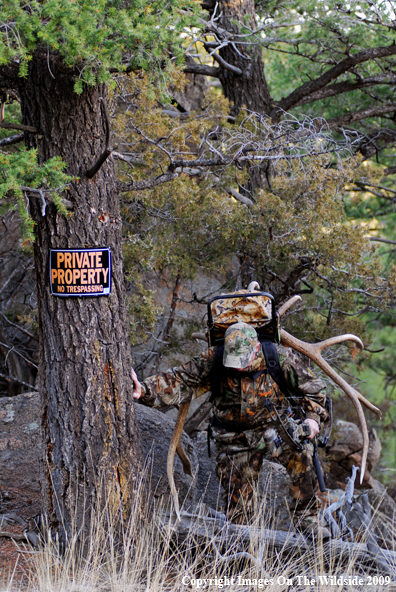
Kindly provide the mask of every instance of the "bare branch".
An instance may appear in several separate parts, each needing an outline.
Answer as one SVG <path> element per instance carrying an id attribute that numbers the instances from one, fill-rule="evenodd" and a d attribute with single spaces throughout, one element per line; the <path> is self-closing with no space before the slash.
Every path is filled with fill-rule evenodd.
<path id="1" fill-rule="evenodd" d="M 339 127 L 345 126 L 364 119 L 372 117 L 377 117 L 383 115 L 387 113 L 391 113 L 396 112 L 396 104 L 377 106 L 350 113 L 347 113 L 341 116 L 328 120 L 327 121 L 328 126 L 332 129 Z"/>
<path id="2" fill-rule="evenodd" d="M 10 354 L 11 352 L 11 351 L 20 357 L 29 365 L 35 368 L 36 369 L 38 369 L 38 366 L 28 358 L 27 358 L 14 347 L 4 343 L 0 342 L 0 346 L 5 347 L 5 348 L 10 350 Z"/>
<path id="3" fill-rule="evenodd" d="M 254 202 L 250 199 L 244 196 L 232 187 L 227 187 L 227 192 L 240 202 L 249 207 L 253 207 L 254 206 Z"/>
<path id="4" fill-rule="evenodd" d="M 190 63 L 184 68 L 184 72 L 193 74 L 204 75 L 214 77 L 219 77 L 220 68 L 218 68 L 202 64 Z"/>
<path id="5" fill-rule="evenodd" d="M 32 339 L 36 341 L 38 341 L 38 337 L 37 337 L 18 325 L 9 320 L 1 311 L 0 313 L 0 317 L 10 325 L 22 332 Z"/>
<path id="6" fill-rule="evenodd" d="M 338 77 L 357 65 L 365 62 L 371 60 L 393 55 L 396 55 L 396 43 L 388 46 L 372 48 L 359 52 L 346 58 L 331 68 L 321 76 L 316 79 L 303 84 L 278 103 L 278 108 L 287 111 L 293 107 L 298 105 L 302 99 L 313 93 L 322 89 Z"/>
<path id="7" fill-rule="evenodd" d="M 5 122 L 1 123 L 0 124 L 0 128 L 7 129 L 13 129 L 30 132 L 33 133 L 38 133 L 38 129 L 36 127 L 24 125 L 16 124 L 3 123 Z"/>
<path id="8" fill-rule="evenodd" d="M 387 239 L 385 239 L 377 237 L 370 237 L 370 241 L 374 242 L 378 242 L 390 244 L 395 244 L 396 246 L 396 241 Z"/>
<path id="9" fill-rule="evenodd" d="M 15 382 L 35 391 L 39 390 L 34 386 L 23 381 L 11 375 L 6 375 L 2 373 L 0 373 L 0 378 L 2 378 L 8 382 Z"/>
<path id="10" fill-rule="evenodd" d="M 24 140 L 25 135 L 26 134 L 23 133 L 19 134 L 0 139 L 0 147 L 2 146 L 6 146 L 18 143 Z"/>
<path id="11" fill-rule="evenodd" d="M 220 66 L 229 71 L 237 75 L 242 75 L 243 73 L 241 69 L 226 62 L 219 54 L 213 53 L 212 56 L 214 60 L 218 62 Z"/>
<path id="12" fill-rule="evenodd" d="M 153 188 L 162 184 L 173 180 L 178 177 L 178 173 L 172 172 L 169 171 L 153 179 L 149 179 L 144 181 L 139 181 L 128 183 L 119 183 L 118 188 L 120 192 L 139 191 Z"/>
<path id="13" fill-rule="evenodd" d="M 384 172 L 384 176 L 392 175 L 396 173 L 396 166 L 394 166 L 386 168 Z"/>

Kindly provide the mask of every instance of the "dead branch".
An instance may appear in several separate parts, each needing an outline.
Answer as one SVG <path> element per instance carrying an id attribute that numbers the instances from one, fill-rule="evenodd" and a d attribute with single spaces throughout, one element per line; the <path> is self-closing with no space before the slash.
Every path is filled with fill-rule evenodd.
<path id="1" fill-rule="evenodd" d="M 172 172 L 169 171 L 153 179 L 149 179 L 144 181 L 136 181 L 129 183 L 119 183 L 118 188 L 120 192 L 137 191 L 151 189 L 160 185 L 166 182 L 172 181 L 178 177 L 178 173 Z"/>
<path id="2" fill-rule="evenodd" d="M 213 406 L 209 399 L 206 399 L 201 406 L 197 408 L 186 423 L 184 427 L 184 431 L 190 436 L 200 425 L 209 415 L 211 410 Z"/>
<path id="3" fill-rule="evenodd" d="M 26 134 L 23 133 L 19 134 L 7 137 L 0 140 L 0 147 L 3 146 L 7 146 L 15 144 L 20 142 L 24 140 L 25 135 Z"/>
<path id="4" fill-rule="evenodd" d="M 6 375 L 2 373 L 0 373 L 0 378 L 2 378 L 8 382 L 9 383 L 14 382 L 23 386 L 25 386 L 30 389 L 35 391 L 39 390 L 34 386 L 23 381 L 11 375 Z"/>
<path id="5" fill-rule="evenodd" d="M 338 117 L 327 120 L 328 126 L 332 129 L 343 126 L 351 124 L 358 121 L 372 117 L 377 117 L 383 115 L 387 113 L 392 113 L 396 112 L 396 104 L 387 105 L 377 106 L 350 113 L 350 112 Z"/>
<path id="6" fill-rule="evenodd" d="M 244 547 L 251 548 L 251 540 L 258 540 L 263 544 L 282 551 L 295 551 L 299 552 L 312 550 L 312 542 L 303 536 L 292 531 L 279 531 L 267 528 L 258 528 L 254 526 L 242 525 L 236 525 L 214 517 L 206 517 L 185 512 L 180 512 L 180 521 L 176 520 L 171 524 L 169 514 L 165 514 L 159 518 L 160 525 L 164 528 L 183 538 L 193 536 L 202 540 L 212 541 L 216 545 L 224 545 L 228 546 L 232 543 L 238 542 L 242 552 L 246 552 Z M 354 557 L 358 561 L 371 563 L 375 562 L 375 558 L 364 543 L 355 543 L 339 540 L 330 540 L 323 543 L 323 550 L 326 557 L 331 557 L 331 560 Z M 382 549 L 380 554 L 385 558 L 388 565 L 396 565 L 396 552 Z M 222 556 L 225 560 L 228 556 Z"/>
<path id="7" fill-rule="evenodd" d="M 13 129 L 30 132 L 33 133 L 38 133 L 38 129 L 36 127 L 24 125 L 16 124 L 3 123 L 5 122 L 1 123 L 0 124 L 0 128 L 7 129 Z"/>

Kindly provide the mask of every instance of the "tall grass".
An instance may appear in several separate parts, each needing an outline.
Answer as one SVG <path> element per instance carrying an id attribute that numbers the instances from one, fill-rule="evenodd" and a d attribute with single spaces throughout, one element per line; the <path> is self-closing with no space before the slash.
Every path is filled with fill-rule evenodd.
<path id="1" fill-rule="evenodd" d="M 14 581 L 6 582 L 1 590 L 32 592 L 184 592 L 199 591 L 256 592 L 260 590 L 275 592 L 295 592 L 299 591 L 338 592 L 344 590 L 368 592 L 394 590 L 396 586 L 372 578 L 387 575 L 360 565 L 357 554 L 351 553 L 339 560 L 321 540 L 314 541 L 309 548 L 298 546 L 290 550 L 286 539 L 283 549 L 275 546 L 264 536 L 270 527 L 276 527 L 276 516 L 272 516 L 264 501 L 258 509 L 257 517 L 248 530 L 243 526 L 235 528 L 231 537 L 225 522 L 222 532 L 215 530 L 214 521 L 205 517 L 205 505 L 198 505 L 196 518 L 188 517 L 191 526 L 176 534 L 175 529 L 176 519 L 171 509 L 158 504 L 152 499 L 143 517 L 138 494 L 129 521 L 120 527 L 119 517 L 110 511 L 110 503 L 100 510 L 93 511 L 88 531 L 76 523 L 65 546 L 47 530 L 41 547 L 32 553 L 32 563 L 23 583 Z M 354 576 L 361 578 L 363 582 L 357 585 L 340 583 L 340 578 L 348 580 Z M 323 576 L 333 577 L 327 585 Z"/>

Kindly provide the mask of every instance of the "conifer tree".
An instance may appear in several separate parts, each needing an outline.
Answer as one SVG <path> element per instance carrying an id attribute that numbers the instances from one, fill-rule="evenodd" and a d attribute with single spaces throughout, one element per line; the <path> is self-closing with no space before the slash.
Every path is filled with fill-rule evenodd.
<path id="1" fill-rule="evenodd" d="M 179 34 L 186 24 L 191 24 L 192 10 L 184 0 L 168 3 L 162 0 L 146 1 L 103 0 L 93 3 L 86 0 L 61 0 L 21 2 L 17 0 L 0 0 L 0 83 L 3 129 L 16 127 L 24 136 L 7 136 L 1 147 L 11 146 L 10 150 L 0 152 L 0 195 L 7 206 L 18 204 L 28 237 L 33 235 L 39 309 L 40 343 L 39 387 L 43 412 L 44 447 L 43 508 L 54 527 L 70 535 L 73 520 L 88 528 L 90 509 L 100 493 L 105 492 L 127 518 L 139 473 L 139 444 L 136 434 L 132 395 L 131 364 L 125 302 L 122 260 L 119 197 L 114 161 L 110 157 L 110 122 L 107 108 L 109 83 L 113 74 L 127 69 L 145 71 L 158 87 L 180 58 Z M 110 295 L 96 298 L 62 298 L 51 296 L 49 286 L 49 249 L 109 247 L 112 255 L 112 289 Z M 12 120 L 11 100 L 20 101 L 22 121 Z"/>

